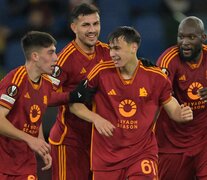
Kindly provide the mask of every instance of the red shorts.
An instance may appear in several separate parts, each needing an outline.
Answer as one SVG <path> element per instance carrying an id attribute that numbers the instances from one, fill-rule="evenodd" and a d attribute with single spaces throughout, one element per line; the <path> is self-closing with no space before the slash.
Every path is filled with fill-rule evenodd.
<path id="1" fill-rule="evenodd" d="M 158 167 L 159 171 L 159 175 L 160 179 L 167 180 L 193 180 L 197 179 L 202 180 L 207 180 L 207 147 L 205 146 L 198 148 L 198 147 L 194 150 L 188 151 L 190 152 L 182 153 L 169 154 L 161 153 L 159 155 L 159 163 Z"/>
<path id="2" fill-rule="evenodd" d="M 158 180 L 157 160 L 157 158 L 151 159 L 153 158 L 143 158 L 128 167 L 126 167 L 122 169 L 111 171 L 93 171 L 93 180 L 134 180 Z"/>
<path id="3" fill-rule="evenodd" d="M 20 175 L 16 176 L 12 175 L 2 174 L 0 172 L 0 180 L 38 180 L 37 176 L 35 175 Z"/>
<path id="4" fill-rule="evenodd" d="M 88 180 L 92 179 L 91 174 L 92 174 L 90 170 L 90 156 L 89 151 L 80 148 L 64 145 L 51 145 L 51 154 L 53 159 L 52 168 L 52 180 Z"/>

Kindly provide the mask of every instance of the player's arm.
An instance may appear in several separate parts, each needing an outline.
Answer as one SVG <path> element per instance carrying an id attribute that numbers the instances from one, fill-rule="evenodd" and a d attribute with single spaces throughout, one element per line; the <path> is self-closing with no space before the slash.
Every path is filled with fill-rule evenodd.
<path id="1" fill-rule="evenodd" d="M 27 143 L 30 148 L 41 156 L 42 156 L 45 154 L 49 153 L 50 149 L 49 143 L 48 145 L 44 140 L 32 136 L 15 127 L 6 117 L 8 115 L 9 111 L 10 110 L 0 105 L 0 134 L 7 137 L 14 139 L 23 141 Z"/>
<path id="2" fill-rule="evenodd" d="M 95 92 L 95 89 L 91 88 L 89 89 L 87 86 L 87 80 L 82 80 L 76 87 L 73 91 L 69 92 L 58 92 L 53 91 L 49 99 L 48 106 L 56 106 L 65 104 L 78 102 L 81 103 L 88 102 L 90 101 L 92 97 Z"/>
<path id="3" fill-rule="evenodd" d="M 53 90 L 50 95 L 49 99 L 48 104 L 49 107 L 53 107 L 61 105 L 68 104 L 69 100 L 69 92 L 58 92 L 54 90 Z"/>
<path id="4" fill-rule="evenodd" d="M 77 116 L 82 119 L 88 122 L 90 122 L 94 124 L 98 132 L 103 135 L 108 136 L 108 137 L 113 135 L 113 132 L 115 128 L 115 126 L 110 122 L 96 113 L 88 109 L 84 104 L 80 103 L 74 103 L 70 105 L 70 111 Z"/>
<path id="5" fill-rule="evenodd" d="M 50 169 L 52 165 L 52 158 L 50 154 L 51 153 L 46 153 L 48 154 L 45 154 L 42 156 L 41 157 L 43 161 L 45 164 L 45 166 L 40 169 L 44 170 L 42 171 Z M 41 140 L 45 141 L 43 130 L 43 129 L 42 122 L 39 128 L 39 133 L 38 138 L 43 139 Z"/>
<path id="6" fill-rule="evenodd" d="M 45 140 L 44 136 L 42 122 L 39 128 L 39 132 L 38 137 L 39 138 L 43 140 Z"/>
<path id="7" fill-rule="evenodd" d="M 187 122 L 193 120 L 193 113 L 190 107 L 189 106 L 179 105 L 178 101 L 173 97 L 172 98 L 169 102 L 168 102 L 163 105 L 163 106 L 169 117 L 175 121 L 180 122 Z"/>

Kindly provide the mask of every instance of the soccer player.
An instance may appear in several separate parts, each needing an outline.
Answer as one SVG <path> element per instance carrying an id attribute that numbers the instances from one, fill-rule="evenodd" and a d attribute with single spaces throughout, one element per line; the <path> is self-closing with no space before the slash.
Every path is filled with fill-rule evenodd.
<path id="1" fill-rule="evenodd" d="M 179 124 L 171 120 L 163 110 L 161 113 L 158 120 L 156 133 L 159 147 L 159 169 L 160 179 L 169 180 L 184 180 L 207 179 L 207 135 L 206 131 L 207 127 L 207 108 L 206 104 L 207 96 L 207 47 L 204 43 L 206 39 L 205 29 L 202 20 L 194 16 L 189 16 L 182 20 L 178 28 L 177 41 L 177 45 L 171 47 L 164 51 L 157 61 L 157 65 L 159 65 L 168 76 L 172 83 L 174 94 L 179 103 L 180 103 L 190 106 L 193 111 L 194 120 L 183 124 Z"/>
<path id="2" fill-rule="evenodd" d="M 58 93 L 55 92 L 55 87 L 50 79 L 45 74 L 52 74 L 57 60 L 56 49 L 56 41 L 52 36 L 47 33 L 36 31 L 30 31 L 21 40 L 22 47 L 26 60 L 25 65 L 18 67 L 7 74 L 0 83 L 0 180 L 36 180 L 37 178 L 35 153 L 41 156 L 45 164 L 42 170 L 46 170 L 50 168 L 52 163 L 52 159 L 50 155 L 50 145 L 44 141 L 42 126 L 42 116 L 52 96 L 56 96 L 56 101 L 52 101 L 58 104 L 62 103 L 75 102 L 80 100 L 82 102 L 85 97 L 83 91 L 85 87 L 84 81 L 72 92 Z M 77 96 L 81 94 L 81 98 Z"/>
<path id="3" fill-rule="evenodd" d="M 101 61 L 109 60 L 110 58 L 108 45 L 98 41 L 98 39 L 100 32 L 100 21 L 99 10 L 94 5 L 82 3 L 74 8 L 71 14 L 71 22 L 70 26 L 75 35 L 75 39 L 67 45 L 63 49 L 58 56 L 58 61 L 53 76 L 60 81 L 60 91 L 64 92 L 73 90 L 76 85 L 83 79 L 84 79 L 93 66 Z M 91 131 L 91 123 L 86 122 L 81 120 L 77 117 L 69 112 L 68 105 L 59 106 L 59 109 L 56 121 L 50 132 L 49 139 L 53 161 L 52 170 L 52 176 L 53 180 L 62 180 L 66 179 L 77 180 L 86 180 L 90 179 L 90 153 Z"/>
<path id="4" fill-rule="evenodd" d="M 43 135 L 41 118 L 47 106 L 48 97 L 50 93 L 49 89 L 51 89 L 52 83 L 41 74 L 46 73 L 51 74 L 57 59 L 55 51 L 56 40 L 50 35 L 43 32 L 33 31 L 26 34 L 21 40 L 22 47 L 25 55 L 26 61 L 25 65 L 19 67 L 8 73 L 0 83 L 0 159 L 0 180 L 14 179 L 17 180 L 37 179 L 36 164 L 35 153 L 39 154 L 44 161 L 45 165 L 41 170 L 46 170 L 51 167 L 52 161 L 50 154 L 50 146 L 45 141 Z"/>
<path id="5" fill-rule="evenodd" d="M 92 132 L 92 141 L 91 160 L 94 180 L 143 180 L 147 179 L 158 180 L 157 167 L 157 158 L 158 150 L 154 132 L 154 128 L 157 112 L 161 106 L 165 109 L 169 116 L 174 120 L 180 122 L 192 121 L 192 110 L 187 106 L 180 106 L 176 100 L 171 95 L 172 88 L 167 76 L 157 67 L 153 66 L 137 57 L 137 52 L 140 45 L 140 34 L 132 27 L 123 26 L 118 28 L 110 34 L 109 39 L 110 55 L 113 61 L 100 63 L 91 70 L 87 77 L 89 81 L 89 86 L 98 88 L 94 98 L 95 102 L 94 107 L 95 112 L 89 111 L 84 104 L 73 104 L 69 107 L 73 113 L 85 120 L 93 123 L 95 127 Z"/>

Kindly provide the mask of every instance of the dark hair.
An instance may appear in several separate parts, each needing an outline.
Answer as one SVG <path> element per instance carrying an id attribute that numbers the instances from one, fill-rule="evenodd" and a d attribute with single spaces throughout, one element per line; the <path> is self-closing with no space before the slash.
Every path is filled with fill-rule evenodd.
<path id="1" fill-rule="evenodd" d="M 56 40 L 49 34 L 45 32 L 35 31 L 31 31 L 27 33 L 21 38 L 21 44 L 24 54 L 26 58 L 27 59 L 28 59 L 31 53 L 31 50 L 36 49 L 42 48 L 46 48 L 54 44 L 55 45 L 57 44 Z"/>
<path id="2" fill-rule="evenodd" d="M 141 37 L 139 33 L 132 27 L 126 26 L 121 26 L 119 27 L 111 33 L 109 34 L 108 39 L 109 42 L 112 42 L 116 40 L 120 37 L 123 37 L 126 42 L 128 43 L 132 43 L 134 42 L 138 44 L 138 46 L 140 45 L 141 41 Z"/>
<path id="3" fill-rule="evenodd" d="M 88 15 L 96 13 L 100 14 L 99 10 L 96 6 L 92 4 L 83 3 L 75 7 L 72 11 L 70 15 L 70 21 L 71 23 L 75 21 L 74 20 L 78 18 L 79 15 Z"/>

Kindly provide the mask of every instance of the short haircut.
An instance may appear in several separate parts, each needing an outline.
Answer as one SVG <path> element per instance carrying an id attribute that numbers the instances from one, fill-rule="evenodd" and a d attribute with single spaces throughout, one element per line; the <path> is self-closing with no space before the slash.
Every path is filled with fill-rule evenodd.
<path id="1" fill-rule="evenodd" d="M 141 42 L 141 37 L 139 33 L 132 27 L 126 26 L 120 26 L 111 33 L 109 34 L 108 39 L 109 42 L 113 42 L 119 38 L 119 37 L 123 37 L 124 40 L 128 43 L 134 43 L 134 42 L 138 44 L 139 47 Z"/>
<path id="2" fill-rule="evenodd" d="M 205 33 L 205 29 L 203 21 L 199 18 L 195 16 L 189 16 L 185 18 L 180 22 L 178 29 L 182 26 L 183 26 L 183 24 L 187 23 L 191 23 L 191 24 L 194 28 L 195 26 L 197 30 L 201 32 L 199 33 Z"/>
<path id="3" fill-rule="evenodd" d="M 26 59 L 29 59 L 30 53 L 31 55 L 32 50 L 37 50 L 41 48 L 46 48 L 51 46 L 52 45 L 56 45 L 57 43 L 56 41 L 49 33 L 37 31 L 31 31 L 27 33 L 21 38 L 21 46 L 22 48 Z"/>
<path id="4" fill-rule="evenodd" d="M 79 17 L 77 16 L 84 15 L 82 16 L 87 15 L 88 15 L 92 14 L 97 13 L 100 15 L 99 9 L 95 6 L 96 5 L 85 3 L 83 3 L 75 7 L 74 8 L 71 13 L 70 16 L 70 21 L 71 23 Z"/>

